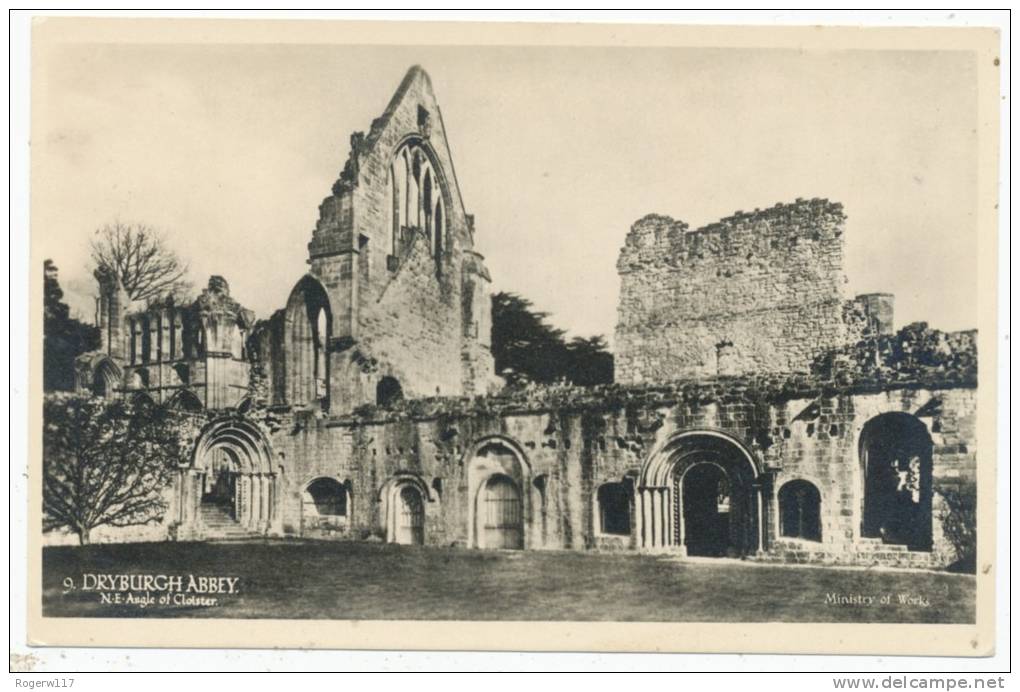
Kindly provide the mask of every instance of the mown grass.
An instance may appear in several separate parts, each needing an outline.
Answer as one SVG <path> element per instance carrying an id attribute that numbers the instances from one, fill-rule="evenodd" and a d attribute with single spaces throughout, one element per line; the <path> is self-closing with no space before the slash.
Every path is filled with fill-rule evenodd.
<path id="1" fill-rule="evenodd" d="M 149 543 L 45 548 L 43 553 L 44 615 L 58 617 L 220 617 L 229 618 L 647 621 L 694 622 L 886 622 L 963 623 L 974 622 L 974 577 L 948 574 L 748 564 L 729 560 L 686 562 L 650 555 L 571 552 L 495 552 L 447 548 L 426 548 L 363 543 L 302 540 L 267 540 L 236 543 Z M 155 574 L 240 577 L 240 594 L 220 596 L 215 607 L 142 607 L 100 603 L 99 593 L 80 590 L 83 573 Z M 828 594 L 874 596 L 873 606 L 826 604 Z M 900 604 L 898 594 L 921 595 L 930 606 Z M 76 588 L 65 593 L 64 579 L 72 579 Z M 877 600 L 888 593 L 892 603 L 880 606 Z"/>

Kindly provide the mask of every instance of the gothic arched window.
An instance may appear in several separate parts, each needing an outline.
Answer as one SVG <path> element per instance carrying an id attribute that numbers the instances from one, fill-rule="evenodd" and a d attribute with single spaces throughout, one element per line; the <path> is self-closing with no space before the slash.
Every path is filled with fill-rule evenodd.
<path id="1" fill-rule="evenodd" d="M 386 209 L 385 228 L 390 232 L 389 254 L 398 255 L 408 238 L 408 229 L 419 229 L 424 235 L 430 251 L 437 259 L 441 257 L 444 249 L 444 233 L 448 222 L 442 186 L 442 176 L 424 142 L 413 139 L 400 146 L 394 155 L 388 176 L 389 203 L 393 210 Z"/>

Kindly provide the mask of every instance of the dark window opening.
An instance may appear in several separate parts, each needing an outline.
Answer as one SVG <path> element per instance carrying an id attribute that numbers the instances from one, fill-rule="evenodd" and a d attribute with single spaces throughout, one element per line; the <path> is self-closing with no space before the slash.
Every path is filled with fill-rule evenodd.
<path id="1" fill-rule="evenodd" d="M 820 514 L 821 500 L 819 490 L 808 481 L 796 480 L 784 484 L 778 494 L 780 521 L 780 531 L 782 536 L 821 542 L 821 523 Z"/>
<path id="2" fill-rule="evenodd" d="M 141 361 L 144 363 L 149 363 L 151 356 L 151 338 L 150 327 L 148 319 L 143 319 L 141 327 L 142 329 L 141 337 L 142 345 Z"/>
<path id="3" fill-rule="evenodd" d="M 376 392 L 376 401 L 377 405 L 384 407 L 392 406 L 403 399 L 402 387 L 397 379 L 387 376 L 381 379 L 377 385 Z"/>
<path id="4" fill-rule="evenodd" d="M 305 505 L 307 513 L 311 513 L 321 516 L 347 516 L 347 492 L 342 484 L 332 478 L 321 478 L 312 482 L 306 490 Z"/>
<path id="5" fill-rule="evenodd" d="M 630 506 L 631 502 L 630 493 L 625 483 L 606 483 L 598 488 L 598 501 L 601 533 L 611 535 L 631 535 L 631 528 Z"/>

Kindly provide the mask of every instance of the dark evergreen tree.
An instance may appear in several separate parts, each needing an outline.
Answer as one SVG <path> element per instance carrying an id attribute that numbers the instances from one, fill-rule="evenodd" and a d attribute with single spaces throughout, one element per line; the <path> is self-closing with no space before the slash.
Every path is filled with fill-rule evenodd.
<path id="1" fill-rule="evenodd" d="M 513 293 L 500 292 L 492 295 L 492 349 L 495 361 L 496 372 L 510 384 L 537 383 L 547 384 L 561 382 L 585 386 L 610 383 L 613 377 L 613 356 L 607 350 L 604 338 L 600 336 L 588 338 L 576 337 L 567 343 L 564 331 L 547 324 L 548 313 L 536 311 L 530 301 Z"/>
<path id="2" fill-rule="evenodd" d="M 566 379 L 574 384 L 582 386 L 590 386 L 609 383 L 613 382 L 614 372 L 614 359 L 603 336 L 599 335 L 588 338 L 576 337 L 566 344 Z"/>
<path id="3" fill-rule="evenodd" d="M 45 391 L 70 390 L 74 388 L 74 359 L 81 354 L 98 348 L 100 344 L 100 337 L 98 328 L 71 317 L 69 307 L 63 300 L 63 293 L 58 280 L 58 269 L 50 259 L 44 261 L 44 350 L 43 373 Z"/>

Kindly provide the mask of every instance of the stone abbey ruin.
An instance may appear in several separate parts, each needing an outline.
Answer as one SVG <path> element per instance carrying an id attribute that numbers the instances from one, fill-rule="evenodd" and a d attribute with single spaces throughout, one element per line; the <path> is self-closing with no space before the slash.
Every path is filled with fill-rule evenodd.
<path id="1" fill-rule="evenodd" d="M 106 397 L 134 397 L 192 412 L 202 427 L 191 455 L 177 471 L 163 523 L 128 529 L 132 538 L 191 540 L 254 535 L 299 536 L 494 549 L 638 550 L 804 562 L 946 567 L 959 559 L 960 506 L 972 506 L 976 492 L 975 415 L 977 384 L 974 332 L 942 333 L 919 323 L 894 331 L 892 295 L 844 296 L 843 251 L 847 218 L 840 204 L 814 198 L 741 213 L 699 229 L 660 215 L 638 219 L 624 240 L 617 265 L 621 286 L 615 341 L 616 384 L 594 387 L 505 388 L 495 373 L 490 347 L 490 278 L 482 253 L 485 237 L 463 205 L 440 111 L 427 74 L 415 66 L 367 134 L 354 133 L 347 162 L 321 207 L 308 247 L 308 273 L 297 279 L 286 306 L 262 321 L 235 301 L 224 278 L 214 276 L 194 303 L 130 304 L 115 278 L 98 273 L 103 348 L 78 359 L 77 386 Z"/>

